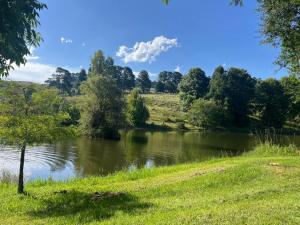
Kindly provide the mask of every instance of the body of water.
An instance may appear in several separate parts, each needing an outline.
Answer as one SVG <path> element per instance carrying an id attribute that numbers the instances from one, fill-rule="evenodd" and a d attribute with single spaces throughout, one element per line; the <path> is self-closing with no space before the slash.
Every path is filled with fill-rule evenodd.
<path id="1" fill-rule="evenodd" d="M 81 138 L 66 140 L 50 145 L 47 144 L 33 147 L 28 147 L 25 158 L 25 174 L 26 180 L 51 178 L 55 180 L 63 180 L 74 177 L 84 177 L 94 175 L 105 175 L 122 170 L 134 170 L 138 168 L 146 168 L 192 162 L 198 162 L 226 155 L 236 155 L 249 150 L 253 149 L 256 144 L 256 139 L 253 135 L 243 134 L 214 132 L 210 133 L 167 131 L 169 132 L 147 131 L 136 130 L 134 131 L 122 132 L 122 137 L 120 141 L 104 140 L 100 139 L 94 140 L 87 138 Z M 14 148 L 0 147 L 0 170 L 7 170 L 15 174 L 18 174 L 20 152 Z M 293 143 L 300 146 L 300 137 L 290 137 L 285 139 L 287 143 Z"/>

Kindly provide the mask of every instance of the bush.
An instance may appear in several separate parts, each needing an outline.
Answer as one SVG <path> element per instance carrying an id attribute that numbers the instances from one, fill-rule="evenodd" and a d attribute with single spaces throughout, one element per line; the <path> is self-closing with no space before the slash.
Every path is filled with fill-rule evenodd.
<path id="1" fill-rule="evenodd" d="M 128 98 L 127 114 L 127 118 L 130 125 L 137 127 L 141 127 L 145 125 L 145 123 L 149 117 L 149 112 L 146 106 L 145 105 L 143 97 L 139 94 L 139 90 L 136 88 L 132 90 Z"/>
<path id="2" fill-rule="evenodd" d="M 206 129 L 211 128 L 215 128 L 219 126 L 224 124 L 224 122 L 226 119 L 226 112 L 222 107 L 218 105 L 212 100 L 209 100 L 199 99 L 195 101 L 194 102 L 192 106 L 188 113 L 188 119 L 189 121 L 192 125 Z"/>

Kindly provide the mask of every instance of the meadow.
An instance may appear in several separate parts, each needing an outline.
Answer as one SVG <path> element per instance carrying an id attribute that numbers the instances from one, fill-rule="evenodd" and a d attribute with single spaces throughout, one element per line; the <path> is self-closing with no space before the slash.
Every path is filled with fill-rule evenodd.
<path id="1" fill-rule="evenodd" d="M 249 224 L 300 224 L 300 197 L 299 192 L 300 158 L 299 151 L 294 147 L 282 147 L 266 145 L 261 145 L 251 152 L 238 157 L 217 159 L 201 163 L 185 164 L 176 166 L 137 170 L 130 172 L 121 172 L 105 177 L 94 177 L 70 180 L 65 182 L 43 181 L 29 182 L 26 187 L 27 195 L 16 195 L 17 186 L 8 182 L 0 184 L 0 224 Z"/>

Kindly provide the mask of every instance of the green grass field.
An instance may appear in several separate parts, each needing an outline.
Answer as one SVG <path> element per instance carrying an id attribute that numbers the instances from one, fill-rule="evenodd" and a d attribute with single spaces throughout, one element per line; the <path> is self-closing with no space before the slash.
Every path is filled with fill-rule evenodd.
<path id="1" fill-rule="evenodd" d="M 154 125 L 176 129 L 180 128 L 180 124 L 184 124 L 185 127 L 190 129 L 194 128 L 186 121 L 186 112 L 184 112 L 178 95 L 174 94 L 144 94 L 143 96 L 150 113 L 150 119 L 146 122 L 149 124 L 154 124 Z"/>
<path id="2" fill-rule="evenodd" d="M 77 179 L 66 182 L 38 181 L 28 183 L 26 187 L 28 196 L 21 196 L 16 194 L 16 186 L 12 184 L 0 184 L 0 224 L 6 225 L 11 224 L 146 224 L 268 224 L 300 224 L 300 159 L 299 152 L 292 147 L 286 148 L 263 146 L 250 153 L 236 158 L 226 158 L 200 163 L 150 169 L 139 170 L 128 173 L 124 172 L 105 177 L 94 177 L 83 179 Z"/>

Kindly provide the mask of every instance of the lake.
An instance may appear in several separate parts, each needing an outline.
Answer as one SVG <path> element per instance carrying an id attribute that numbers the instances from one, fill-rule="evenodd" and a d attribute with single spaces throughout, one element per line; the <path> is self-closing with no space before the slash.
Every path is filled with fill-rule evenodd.
<path id="1" fill-rule="evenodd" d="M 132 131 L 123 131 L 121 141 L 103 140 L 94 140 L 86 138 L 81 138 L 66 140 L 51 145 L 47 144 L 28 148 L 25 157 L 25 176 L 27 181 L 39 178 L 44 179 L 51 178 L 55 180 L 64 180 L 74 177 L 84 177 L 94 175 L 107 175 L 122 170 L 130 171 L 139 168 L 146 168 L 192 162 L 198 162 L 227 155 L 234 156 L 253 149 L 257 142 L 256 136 L 245 134 L 218 132 L 189 132 L 167 131 L 149 131 L 136 130 Z M 19 166 L 19 160 L 20 154 L 18 150 L 14 148 L 5 148 L 1 147 L 0 154 L 0 170 L 7 170 L 13 173 L 17 174 Z M 287 136 L 282 139 L 287 143 L 293 143 L 300 147 L 300 136 L 295 137 Z"/>

